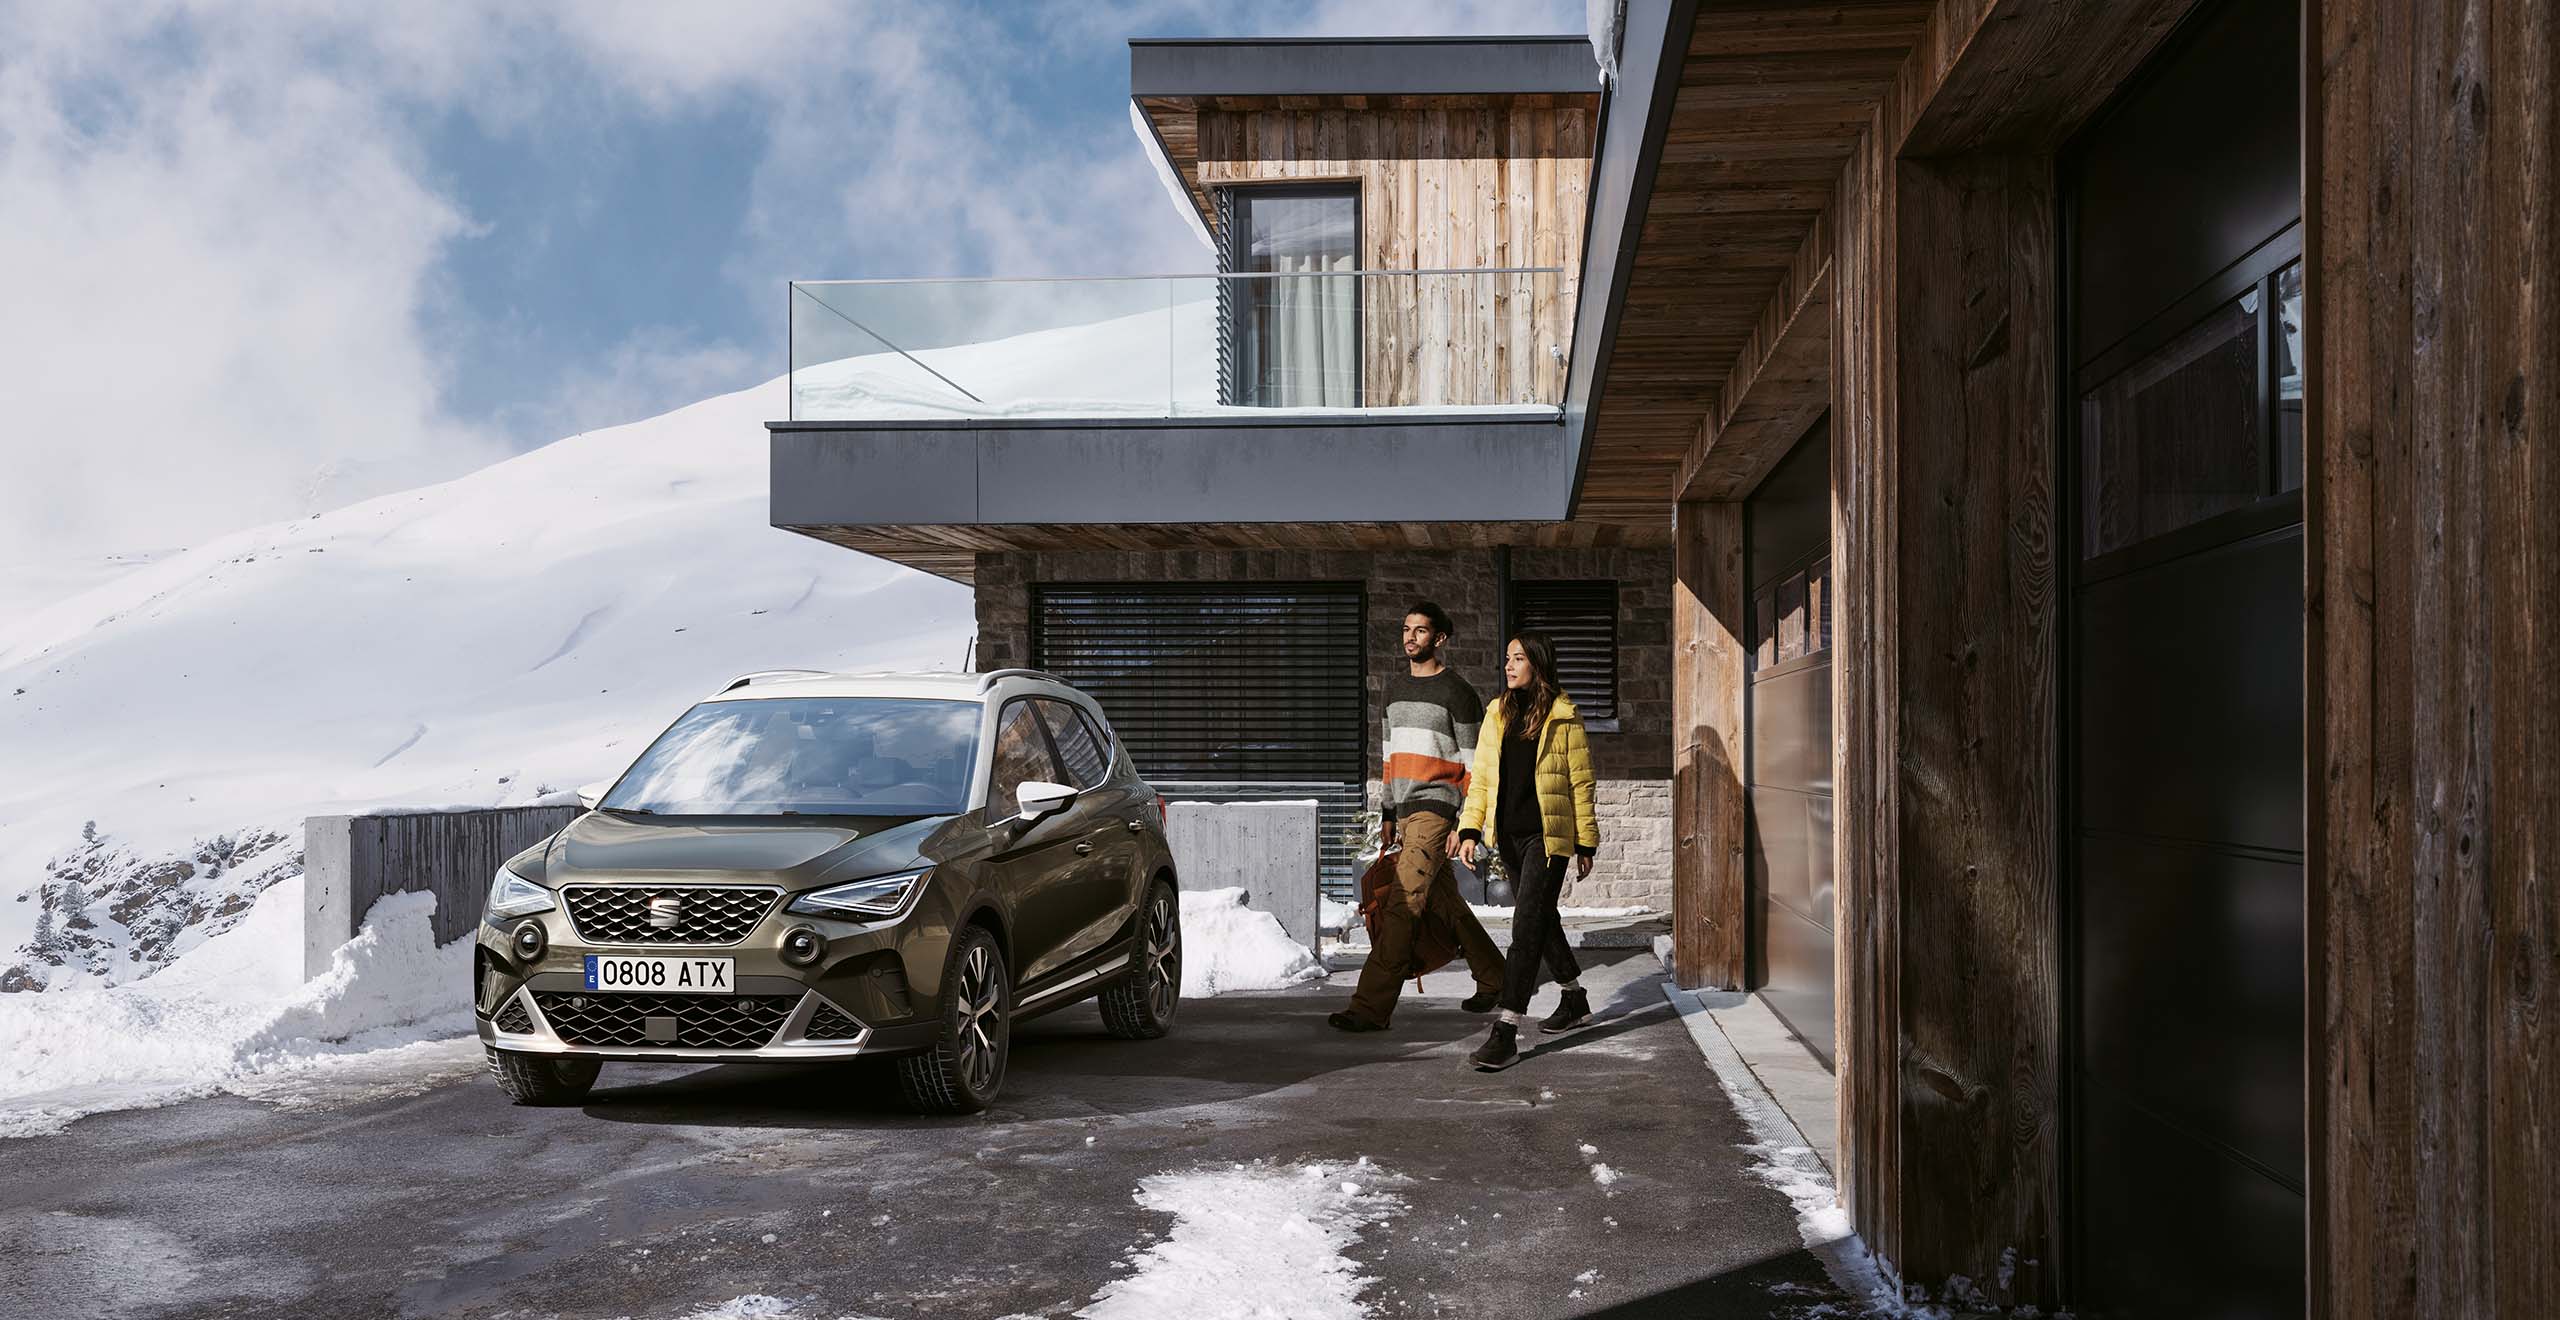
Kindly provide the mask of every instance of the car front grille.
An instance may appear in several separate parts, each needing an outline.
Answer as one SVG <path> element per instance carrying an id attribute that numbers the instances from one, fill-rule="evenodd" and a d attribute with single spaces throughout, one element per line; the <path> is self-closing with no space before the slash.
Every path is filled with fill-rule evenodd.
<path id="1" fill-rule="evenodd" d="M 563 890 L 570 917 L 581 939 L 588 944 L 639 945 L 727 945 L 743 940 L 775 903 L 779 891 L 762 887 L 607 885 L 573 885 Z M 675 905 L 672 914 L 664 909 L 669 900 Z"/>
<path id="2" fill-rule="evenodd" d="M 752 1049 L 767 1045 L 798 1001 L 793 995 L 710 996 L 541 992 L 534 997 L 558 1037 L 567 1044 L 600 1047 L 671 1046 L 685 1048 Z"/>
<path id="3" fill-rule="evenodd" d="M 821 1002 L 803 1034 L 803 1039 L 815 1041 L 840 1041 L 857 1039 L 864 1030 L 862 1024 L 829 1004 Z"/>
<path id="4" fill-rule="evenodd" d="M 493 1019 L 497 1031 L 516 1034 L 530 1034 L 534 1029 L 533 1023 L 520 998 L 510 997 Z"/>

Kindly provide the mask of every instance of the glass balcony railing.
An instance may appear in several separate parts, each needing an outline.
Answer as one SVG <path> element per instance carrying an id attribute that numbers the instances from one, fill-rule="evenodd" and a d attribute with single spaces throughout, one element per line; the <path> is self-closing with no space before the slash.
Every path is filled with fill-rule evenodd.
<path id="1" fill-rule="evenodd" d="M 1247 416 L 1295 413 L 1553 409 L 1562 399 L 1573 320 L 1573 279 L 1557 267 L 1062 279 L 832 281 L 792 283 L 790 406 L 793 421 Z"/>

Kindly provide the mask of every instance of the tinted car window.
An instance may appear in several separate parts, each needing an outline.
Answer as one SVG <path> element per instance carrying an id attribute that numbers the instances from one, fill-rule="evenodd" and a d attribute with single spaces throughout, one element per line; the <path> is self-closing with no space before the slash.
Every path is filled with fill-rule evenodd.
<path id="1" fill-rule="evenodd" d="M 1007 707 L 993 750 L 992 773 L 989 795 L 990 819 L 1012 813 L 1017 788 L 1026 781 L 1063 782 L 1032 701 L 1016 701 Z"/>
<path id="2" fill-rule="evenodd" d="M 1108 756 L 1082 713 L 1066 703 L 1040 699 L 1034 703 L 1041 709 L 1053 737 L 1058 755 L 1074 786 L 1080 788 L 1094 788 L 1107 778 L 1109 769 Z"/>
<path id="3" fill-rule="evenodd" d="M 776 698 L 705 702 L 684 714 L 644 751 L 601 804 L 608 809 L 665 815 L 942 814 L 964 810 L 976 752 L 976 726 L 982 710 L 975 702 L 872 698 Z"/>

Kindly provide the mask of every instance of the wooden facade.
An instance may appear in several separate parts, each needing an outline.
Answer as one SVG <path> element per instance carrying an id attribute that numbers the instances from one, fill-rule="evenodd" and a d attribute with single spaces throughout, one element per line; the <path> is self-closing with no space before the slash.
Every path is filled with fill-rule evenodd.
<path id="1" fill-rule="evenodd" d="M 1681 582 L 1675 724 L 1680 747 L 1678 972 L 1690 984 L 1731 984 L 1736 961 L 1718 941 L 1745 903 L 1726 863 L 1731 802 L 1711 764 L 1744 720 L 1721 655 L 1720 605 L 1740 589 L 1719 518 L 1825 412 L 1833 439 L 1840 1185 L 1864 1238 L 1906 1283 L 2004 1306 L 2073 1301 L 2064 1048 L 2070 970 L 2060 938 L 2059 582 L 2077 554 L 2056 542 L 2062 260 L 2055 155 L 2180 28 L 2187 0 L 2072 6 L 1950 0 L 1940 4 L 1699 6 L 1694 19 L 1577 518 L 1674 525 Z M 2555 20 L 2548 5 L 2486 0 L 2435 7 L 2311 3 L 2305 103 L 2312 361 L 2308 639 L 2310 1299 L 2315 1315 L 2560 1314 L 2560 1054 L 2549 1014 L 2560 913 L 2548 876 L 2560 838 L 2560 777 L 2547 769 L 2560 711 L 2548 688 L 2560 615 L 2560 323 Z"/>
<path id="2" fill-rule="evenodd" d="M 2528 1317 L 2560 1314 L 2560 776 L 2560 702 L 2551 685 L 2560 668 L 2560 14 L 2528 0 L 2409 6 L 2346 0 L 2314 6 L 2307 143 L 2313 352 L 2308 661 L 2311 672 L 2310 1126 L 2314 1310 L 2323 1315 Z"/>
<path id="3" fill-rule="evenodd" d="M 1217 188 L 1342 181 L 1359 187 L 1361 268 L 1370 272 L 1554 268 L 1557 274 L 1379 276 L 1361 279 L 1364 385 L 1361 403 L 1370 406 L 1560 402 L 1572 335 L 1597 97 L 1541 95 L 1504 96 L 1147 99 L 1143 104 L 1214 234 L 1218 221 Z"/>

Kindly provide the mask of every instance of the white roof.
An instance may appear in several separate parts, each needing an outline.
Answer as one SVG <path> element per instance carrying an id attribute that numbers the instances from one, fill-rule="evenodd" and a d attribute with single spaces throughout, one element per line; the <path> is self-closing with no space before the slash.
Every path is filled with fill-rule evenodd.
<path id="1" fill-rule="evenodd" d="M 709 700 L 741 700 L 793 698 L 870 697 L 980 701 L 982 676 L 974 673 L 928 672 L 818 673 L 803 677 L 775 677 L 714 694 Z"/>

